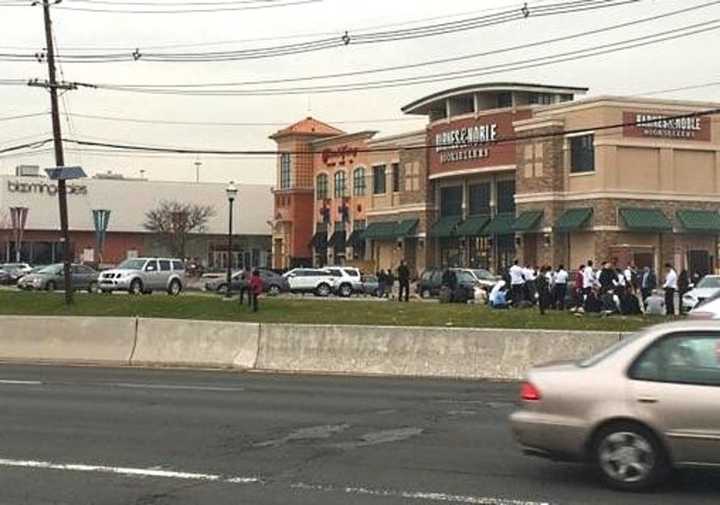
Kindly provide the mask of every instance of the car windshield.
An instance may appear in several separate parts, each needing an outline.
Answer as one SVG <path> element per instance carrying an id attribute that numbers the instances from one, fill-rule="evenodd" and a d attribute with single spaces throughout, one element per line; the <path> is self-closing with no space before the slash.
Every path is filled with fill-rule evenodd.
<path id="1" fill-rule="evenodd" d="M 127 270 L 141 270 L 145 264 L 145 260 L 139 259 L 128 259 L 120 264 L 117 268 Z"/>
<path id="2" fill-rule="evenodd" d="M 578 366 L 585 368 L 591 367 L 599 363 L 619 351 L 639 337 L 639 334 L 633 334 L 626 337 L 589 358 L 582 361 L 578 362 Z"/>
<path id="3" fill-rule="evenodd" d="M 38 271 L 38 273 L 43 274 L 55 275 L 61 271 L 62 267 L 62 265 L 51 265 L 43 268 Z"/>
<path id="4" fill-rule="evenodd" d="M 482 269 L 474 269 L 475 270 L 472 270 L 473 274 L 479 279 L 493 279 L 494 277 L 490 271 Z"/>
<path id="5" fill-rule="evenodd" d="M 475 279 L 471 273 L 465 271 L 461 271 L 456 273 L 458 281 L 465 282 L 473 282 L 476 280 Z"/>
<path id="6" fill-rule="evenodd" d="M 706 289 L 708 288 L 713 289 L 720 288 L 720 277 L 714 277 L 706 276 L 697 284 L 696 288 Z"/>

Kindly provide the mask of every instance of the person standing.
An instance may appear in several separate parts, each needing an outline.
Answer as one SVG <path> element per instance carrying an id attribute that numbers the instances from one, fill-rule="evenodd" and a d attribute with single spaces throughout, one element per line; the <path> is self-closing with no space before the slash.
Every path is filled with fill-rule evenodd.
<path id="1" fill-rule="evenodd" d="M 593 267 L 593 261 L 589 260 L 586 267 L 584 268 L 583 273 L 582 287 L 583 291 L 583 302 L 585 302 L 592 297 L 592 291 L 596 284 L 597 283 L 595 273 Z"/>
<path id="2" fill-rule="evenodd" d="M 380 298 L 384 298 L 385 294 L 386 284 L 386 276 L 385 271 L 381 269 L 382 270 L 379 270 L 377 274 L 378 282 L 378 297 Z"/>
<path id="3" fill-rule="evenodd" d="M 538 303 L 540 314 L 544 315 L 546 310 L 549 306 L 549 288 L 548 279 L 546 275 L 549 268 L 544 266 L 540 270 L 539 274 L 535 282 L 538 296 Z"/>
<path id="4" fill-rule="evenodd" d="M 650 268 L 646 266 L 644 270 L 641 282 L 641 292 L 643 303 L 650 297 L 653 291 L 657 286 L 657 279 L 654 272 Z"/>
<path id="5" fill-rule="evenodd" d="M 609 262 L 604 262 L 599 276 L 600 290 L 601 295 L 613 289 L 616 278 L 616 273 L 611 267 Z"/>
<path id="6" fill-rule="evenodd" d="M 569 276 L 568 272 L 565 270 L 564 265 L 560 264 L 554 278 L 554 288 L 556 307 L 561 311 L 565 311 L 565 300 L 567 293 L 567 287 Z"/>
<path id="7" fill-rule="evenodd" d="M 263 292 L 263 281 L 258 270 L 254 270 L 250 279 L 249 285 L 249 289 L 250 295 L 252 302 L 252 306 L 253 312 L 258 312 L 258 299 L 259 295 Z"/>
<path id="8" fill-rule="evenodd" d="M 677 273 L 670 263 L 666 263 L 666 275 L 663 287 L 665 291 L 665 303 L 667 315 L 671 316 L 675 316 L 675 306 L 674 301 L 675 293 L 678 289 L 678 278 Z"/>
<path id="9" fill-rule="evenodd" d="M 392 299 L 394 295 L 394 291 L 395 277 L 392 271 L 392 269 L 388 269 L 386 275 L 386 283 L 387 295 L 388 299 Z"/>
<path id="10" fill-rule="evenodd" d="M 519 261 L 515 259 L 513 266 L 509 269 L 510 279 L 510 283 L 513 307 L 517 307 L 524 299 L 523 295 L 524 293 L 524 289 L 525 279 L 523 275 L 523 268 L 519 266 Z"/>
<path id="11" fill-rule="evenodd" d="M 682 302 L 684 294 L 690 290 L 690 279 L 687 270 L 683 269 L 680 274 L 678 279 L 678 283 L 679 313 L 683 315 L 683 309 L 684 307 Z"/>
<path id="12" fill-rule="evenodd" d="M 240 294 L 239 299 L 240 305 L 243 305 L 245 295 L 247 295 L 248 302 L 248 306 L 251 306 L 252 301 L 251 300 L 252 298 L 249 286 L 251 275 L 250 271 L 248 269 L 244 268 L 240 276 Z"/>
<path id="13" fill-rule="evenodd" d="M 534 268 L 528 264 L 523 270 L 523 275 L 525 282 L 524 286 L 525 288 L 525 299 L 529 301 L 533 304 L 535 303 L 537 290 L 536 282 L 537 280 L 537 268 Z"/>
<path id="14" fill-rule="evenodd" d="M 583 286 L 584 284 L 584 275 L 585 265 L 581 264 L 577 270 L 574 277 L 575 304 L 574 311 L 578 311 L 583 306 L 584 290 Z"/>
<path id="15" fill-rule="evenodd" d="M 398 268 L 399 292 L 398 301 L 402 303 L 403 293 L 405 298 L 405 302 L 409 302 L 410 280 L 410 272 L 404 260 L 402 260 Z"/>

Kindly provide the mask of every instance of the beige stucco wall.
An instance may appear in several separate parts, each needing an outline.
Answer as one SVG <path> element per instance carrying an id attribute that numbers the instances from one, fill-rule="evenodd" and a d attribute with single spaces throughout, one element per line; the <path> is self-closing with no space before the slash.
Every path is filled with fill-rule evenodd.
<path id="1" fill-rule="evenodd" d="M 590 259 L 596 260 L 595 255 L 595 234 L 590 232 L 570 233 L 569 248 L 569 256 L 570 260 L 569 265 L 565 265 L 571 269 L 576 269 L 579 265 L 584 264 Z"/>

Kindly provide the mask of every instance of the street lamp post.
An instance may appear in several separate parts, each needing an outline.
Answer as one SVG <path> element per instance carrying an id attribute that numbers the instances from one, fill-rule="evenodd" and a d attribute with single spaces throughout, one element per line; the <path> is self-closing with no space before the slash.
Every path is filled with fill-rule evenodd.
<path id="1" fill-rule="evenodd" d="M 229 298 L 232 296 L 232 287 L 231 283 L 232 279 L 232 245 L 233 223 L 233 204 L 238 191 L 232 180 L 226 189 L 229 206 L 229 216 L 228 239 L 228 249 L 227 272 L 227 282 L 226 297 Z"/>

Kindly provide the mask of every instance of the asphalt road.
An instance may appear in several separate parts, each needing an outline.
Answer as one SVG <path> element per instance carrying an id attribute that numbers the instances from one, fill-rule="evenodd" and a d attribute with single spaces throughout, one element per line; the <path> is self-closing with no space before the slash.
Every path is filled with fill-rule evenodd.
<path id="1" fill-rule="evenodd" d="M 687 472 L 671 480 L 656 494 L 621 494 L 604 489 L 584 466 L 553 463 L 520 455 L 514 446 L 505 420 L 514 407 L 517 385 L 474 382 L 262 375 L 188 371 L 0 366 L 0 505 L 33 505 L 266 504 L 417 504 L 454 503 L 496 505 L 679 504 L 717 504 L 720 497 L 720 473 Z"/>

